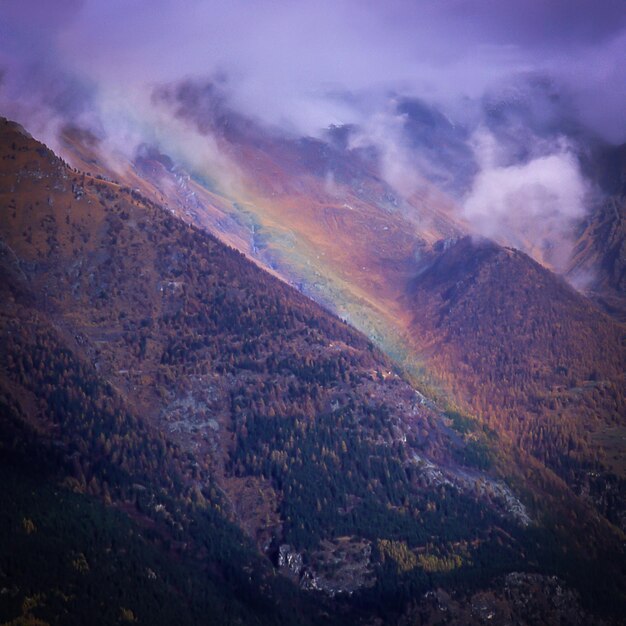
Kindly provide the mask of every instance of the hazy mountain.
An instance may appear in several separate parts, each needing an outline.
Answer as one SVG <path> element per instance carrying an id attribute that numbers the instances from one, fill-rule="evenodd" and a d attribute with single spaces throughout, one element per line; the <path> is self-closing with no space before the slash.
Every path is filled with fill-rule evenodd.
<path id="1" fill-rule="evenodd" d="M 608 312 L 624 323 L 626 312 L 626 277 L 625 273 L 626 257 L 625 239 L 626 235 L 625 217 L 626 205 L 626 145 L 616 147 L 601 147 L 592 152 L 588 161 L 588 166 L 591 174 L 605 194 L 579 227 L 578 236 L 568 272 L 573 283 L 578 285 L 601 305 Z"/>

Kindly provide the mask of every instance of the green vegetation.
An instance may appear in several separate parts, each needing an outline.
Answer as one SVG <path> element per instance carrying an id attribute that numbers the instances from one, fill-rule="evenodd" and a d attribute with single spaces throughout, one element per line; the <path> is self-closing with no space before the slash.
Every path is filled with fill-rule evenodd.
<path id="1" fill-rule="evenodd" d="M 444 412 L 444 415 L 452 421 L 452 428 L 463 435 L 475 431 L 477 426 L 475 421 L 468 417 L 458 412 L 458 411 L 449 410 Z"/>
<path id="2" fill-rule="evenodd" d="M 69 351 L 56 347 L 54 332 L 23 333 L 36 344 L 20 344 L 17 336 L 11 346 L 11 356 L 23 355 L 24 360 L 13 359 L 14 371 L 36 392 L 57 428 L 55 442 L 50 442 L 24 424 L 18 403 L 2 401 L 0 427 L 0 484 L 3 496 L 0 524 L 4 531 L 0 544 L 0 572 L 10 593 L 0 597 L 0 619 L 40 619 L 49 624 L 113 624 L 131 615 L 144 624 L 194 624 L 207 619 L 209 623 L 290 624 L 304 620 L 276 607 L 272 598 L 294 596 L 274 582 L 249 541 L 219 511 L 219 503 L 207 504 L 211 490 L 199 499 L 185 486 L 188 460 L 174 445 L 163 445 L 158 435 L 124 411 L 122 403 L 112 390 L 82 368 Z M 102 500 L 115 508 L 104 507 Z"/>

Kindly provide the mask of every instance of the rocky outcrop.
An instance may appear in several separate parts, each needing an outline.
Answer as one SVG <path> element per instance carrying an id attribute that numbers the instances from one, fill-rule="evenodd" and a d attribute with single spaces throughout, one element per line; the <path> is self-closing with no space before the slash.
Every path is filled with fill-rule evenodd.
<path id="1" fill-rule="evenodd" d="M 331 597 L 341 594 L 350 595 L 359 589 L 373 585 L 375 580 L 371 561 L 372 548 L 368 541 L 349 537 L 342 537 L 332 541 L 326 540 L 322 541 L 318 549 L 306 554 L 307 565 L 304 565 L 303 556 L 288 544 L 281 545 L 278 550 L 277 563 L 279 571 L 298 583 L 303 590 L 322 592 Z"/>

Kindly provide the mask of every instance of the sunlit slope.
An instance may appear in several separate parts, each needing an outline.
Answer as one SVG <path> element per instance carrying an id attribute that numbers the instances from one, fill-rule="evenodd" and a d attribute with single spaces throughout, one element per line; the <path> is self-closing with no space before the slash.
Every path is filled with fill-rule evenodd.
<path id="1" fill-rule="evenodd" d="M 586 491 L 601 511 L 624 529 L 626 475 L 623 471 L 626 450 L 619 432 L 626 426 L 625 379 L 626 364 L 625 329 L 568 284 L 519 251 L 500 247 L 490 241 L 472 241 L 467 237 L 434 254 L 414 282 L 408 303 L 413 306 L 415 335 L 427 355 L 430 366 L 439 373 L 458 402 L 504 436 L 509 436 L 516 446 L 532 454 L 566 480 L 574 489 Z M 617 439 L 603 448 L 611 431 Z"/>
<path id="2" fill-rule="evenodd" d="M 572 368 L 569 363 L 555 363 L 554 353 L 576 354 L 581 344 L 599 365 L 577 375 L 582 382 L 608 362 L 623 363 L 620 332 L 581 296 L 572 292 L 572 306 L 560 306 L 556 315 L 550 298 L 562 292 L 561 284 L 546 269 L 542 275 L 556 282 L 541 293 L 541 280 L 528 279 L 528 293 L 507 296 L 507 280 L 515 280 L 476 266 L 475 257 L 481 247 L 454 244 L 472 229 L 458 217 L 453 198 L 424 178 L 410 195 L 402 197 L 380 176 L 377 158 L 364 149 L 351 146 L 345 135 L 350 129 L 332 129 L 321 139 L 290 137 L 235 113 L 191 83 L 177 90 L 161 92 L 162 104 L 174 108 L 179 122 L 217 148 L 221 160 L 189 163 L 193 175 L 187 175 L 164 153 L 145 147 L 126 168 L 128 178 L 150 197 L 165 198 L 171 211 L 216 234 L 362 330 L 409 373 L 447 400 L 500 425 L 503 433 L 516 433 L 516 410 L 497 388 L 503 382 L 484 367 L 480 356 L 459 360 L 467 340 L 459 330 L 466 324 L 461 313 L 452 307 L 436 325 L 431 318 L 438 291 L 428 291 L 420 279 L 434 258 L 451 247 L 457 263 L 458 279 L 469 285 L 477 271 L 482 278 L 466 297 L 472 308 L 471 332 L 479 337 L 492 335 L 494 323 L 506 338 L 520 331 L 521 310 L 525 310 L 539 328 L 550 329 L 557 324 L 568 326 L 577 309 L 586 311 L 578 335 L 557 333 L 555 353 L 549 342 L 539 342 L 541 349 L 529 359 L 520 354 L 508 354 L 506 358 L 520 361 L 518 377 L 533 376 L 532 391 L 520 391 L 518 382 L 512 382 L 518 397 L 514 403 L 522 415 L 530 412 L 550 421 L 553 447 L 570 429 L 570 420 L 559 421 L 550 408 L 562 394 L 552 376 L 556 367 Z M 609 222 L 615 212 L 610 202 L 596 220 L 592 217 L 576 251 L 575 267 L 585 269 L 603 263 L 602 241 L 612 241 L 608 254 L 613 264 L 621 257 L 619 234 Z M 618 399 L 623 397 L 623 382 L 616 367 L 607 379 Z M 530 276 L 537 272 L 526 257 L 518 256 L 515 269 Z M 500 316 L 489 316 L 495 295 L 500 293 L 507 303 Z M 618 408 L 599 410 L 602 424 L 622 411 Z M 596 461 L 595 445 L 589 453 L 578 453 L 582 463 Z M 413 300 L 416 285 L 427 297 L 427 305 Z M 230 163 L 231 178 L 224 179 L 223 162 Z M 583 386 L 583 398 L 600 392 Z M 487 351 L 488 342 L 477 343 L 478 353 Z M 84 141 L 67 146 L 85 151 Z M 603 282 L 621 280 L 610 267 L 611 277 Z M 509 345 L 513 353 L 527 344 Z M 412 133 L 417 136 L 419 128 L 415 119 Z M 584 412 L 572 418 L 578 424 Z M 452 287 L 451 277 L 441 279 Z"/>
<path id="3" fill-rule="evenodd" d="M 221 162 L 229 162 L 232 175 L 225 180 L 222 170 L 212 162 L 176 163 L 162 148 L 146 146 L 131 160 L 118 153 L 114 166 L 104 155 L 106 148 L 95 136 L 67 127 L 62 137 L 65 157 L 74 165 L 138 190 L 157 202 L 164 202 L 176 215 L 209 231 L 354 324 L 414 372 L 421 362 L 416 352 L 406 350 L 404 335 L 411 317 L 399 303 L 422 255 L 435 241 L 467 232 L 468 227 L 453 216 L 453 200 L 424 179 L 408 200 L 402 200 L 378 174 L 376 165 L 364 151 L 352 150 L 330 137 L 325 140 L 285 138 L 227 111 L 218 118 L 191 110 L 178 113 L 207 141 L 218 145 Z M 174 154 L 179 148 L 168 146 Z"/>

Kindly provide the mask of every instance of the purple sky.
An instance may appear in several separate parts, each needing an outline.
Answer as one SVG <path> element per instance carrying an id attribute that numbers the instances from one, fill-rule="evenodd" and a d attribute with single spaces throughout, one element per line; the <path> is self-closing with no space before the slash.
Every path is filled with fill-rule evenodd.
<path id="1" fill-rule="evenodd" d="M 626 142 L 626 0 L 317 0 L 309 2 L 279 0 L 0 0 L 0 114 L 20 122 L 34 135 L 58 151 L 57 130 L 69 121 L 91 129 L 102 139 L 101 150 L 113 168 L 133 157 L 142 143 L 157 145 L 190 172 L 208 175 L 229 188 L 239 172 L 208 136 L 199 134 L 153 96 L 157 88 L 188 80 L 219 83 L 220 95 L 232 108 L 291 134 L 320 135 L 330 124 L 354 124 L 353 145 L 377 149 L 381 176 L 404 198 L 412 195 L 423 176 L 442 176 L 475 166 L 475 176 L 456 197 L 459 212 L 480 233 L 517 247 L 523 240 L 564 252 L 554 263 L 565 268 L 573 224 L 587 213 L 596 191 L 580 170 L 578 156 L 591 132 L 613 143 Z M 398 104 L 402 97 L 415 97 L 437 107 L 467 130 L 465 156 L 438 163 L 439 155 L 414 149 Z M 495 129 L 491 112 L 503 103 L 506 113 Z"/>
<path id="2" fill-rule="evenodd" d="M 86 98 L 113 98 L 185 77 L 212 77 L 217 73 L 226 74 L 233 103 L 243 111 L 310 134 L 331 123 L 358 122 L 379 105 L 384 94 L 393 91 L 425 98 L 459 110 L 465 97 L 478 98 L 488 87 L 517 72 L 540 71 L 556 76 L 567 91 L 580 118 L 612 141 L 626 141 L 626 3 L 622 0 L 430 0 L 419 1 L 319 0 L 312 2 L 245 0 L 214 1 L 128 0 L 5 0 L 0 3 L 0 66 L 5 72 L 0 107 L 25 101 L 33 109 L 40 107 L 39 97 L 51 108 L 76 115 Z"/>

